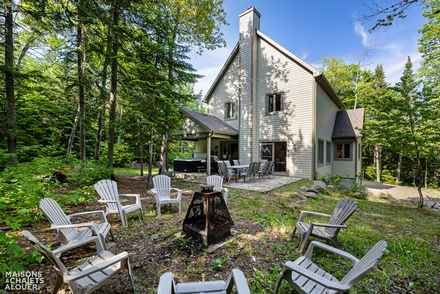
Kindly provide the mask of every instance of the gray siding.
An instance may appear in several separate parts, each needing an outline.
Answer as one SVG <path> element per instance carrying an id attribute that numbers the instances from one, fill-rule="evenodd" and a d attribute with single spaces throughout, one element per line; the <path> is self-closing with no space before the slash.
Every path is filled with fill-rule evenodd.
<path id="1" fill-rule="evenodd" d="M 258 60 L 257 91 L 258 102 L 256 110 L 257 115 L 256 132 L 258 135 L 258 140 L 254 144 L 254 156 L 259 158 L 259 144 L 262 142 L 274 142 L 287 141 L 287 150 L 286 167 L 289 175 L 297 177 L 312 178 L 312 169 L 311 165 L 312 155 L 312 135 L 313 105 L 312 103 L 314 80 L 311 74 L 303 69 L 300 65 L 285 55 L 263 39 L 259 37 L 258 48 Z M 282 93 L 284 111 L 271 115 L 267 115 L 266 94 Z M 296 143 L 296 149 L 292 148 Z"/>
<path id="2" fill-rule="evenodd" d="M 355 167 L 356 161 L 354 157 L 355 155 L 356 157 L 356 141 L 351 141 L 351 146 L 352 158 L 351 160 L 341 160 L 335 159 L 335 155 L 333 152 L 333 158 L 334 160 L 332 164 L 332 174 L 337 174 L 343 177 L 344 178 L 355 178 Z M 350 141 L 351 140 L 346 140 L 348 141 L 343 141 L 349 143 Z"/>
<path id="3" fill-rule="evenodd" d="M 327 164 L 325 159 L 326 155 L 326 146 L 325 142 L 332 141 L 332 134 L 337 112 L 339 109 L 321 87 L 318 84 L 317 91 L 316 121 L 316 144 L 318 143 L 318 139 L 324 140 L 324 165 L 320 166 L 318 164 L 318 147 L 315 148 L 316 156 L 315 155 L 316 172 L 321 175 L 332 174 L 332 166 Z M 333 162 L 333 152 L 332 154 L 332 164 Z"/>

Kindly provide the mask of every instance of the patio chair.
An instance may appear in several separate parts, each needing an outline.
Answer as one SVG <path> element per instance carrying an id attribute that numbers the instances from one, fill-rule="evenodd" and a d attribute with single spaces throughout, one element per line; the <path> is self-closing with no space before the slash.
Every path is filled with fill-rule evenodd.
<path id="1" fill-rule="evenodd" d="M 208 185 L 212 185 L 214 186 L 213 190 L 216 191 L 222 192 L 223 190 L 223 196 L 225 203 L 227 203 L 229 191 L 227 188 L 222 186 L 223 184 L 223 178 L 220 176 L 216 175 L 212 175 L 207 177 L 207 183 Z"/>
<path id="2" fill-rule="evenodd" d="M 301 211 L 299 219 L 295 225 L 293 236 L 297 229 L 301 235 L 301 240 L 299 246 L 298 251 L 303 252 L 304 248 L 309 236 L 313 236 L 319 238 L 332 241 L 335 246 L 339 248 L 339 244 L 337 240 L 337 236 L 341 228 L 348 228 L 345 223 L 352 214 L 356 211 L 357 207 L 356 202 L 352 199 L 347 198 L 339 200 L 331 215 L 317 212 L 305 211 Z M 328 223 L 319 223 L 313 222 L 309 225 L 304 222 L 305 216 L 309 216 L 328 217 L 329 219 Z"/>
<path id="3" fill-rule="evenodd" d="M 244 171 L 243 170 L 242 176 L 244 177 L 244 181 L 246 181 L 246 179 L 249 183 L 252 176 L 252 175 L 256 162 L 252 162 L 248 165 L 250 166 Z"/>
<path id="4" fill-rule="evenodd" d="M 282 281 L 286 280 L 290 285 L 294 289 L 299 293 L 306 294 L 331 293 L 346 293 L 359 280 L 367 274 L 370 270 L 376 266 L 378 262 L 382 257 L 388 244 L 382 239 L 372 248 L 364 256 L 361 260 L 348 253 L 317 241 L 312 241 L 307 250 L 304 256 L 300 257 L 293 262 L 289 261 L 285 263 L 283 271 L 280 275 L 277 282 L 273 293 L 276 294 Z M 313 250 L 316 247 L 338 255 L 351 261 L 354 265 L 347 274 L 340 281 L 331 274 L 325 271 L 312 261 Z"/>
<path id="5" fill-rule="evenodd" d="M 178 204 L 179 213 L 181 213 L 182 190 L 175 188 L 171 188 L 171 178 L 165 175 L 158 175 L 153 178 L 153 182 L 154 188 L 150 190 L 154 195 L 156 200 L 157 214 L 160 215 L 161 213 L 161 205 L 170 204 Z M 172 197 L 172 191 L 176 191 L 177 195 L 176 197 Z"/>
<path id="6" fill-rule="evenodd" d="M 221 176 L 227 180 L 229 183 L 230 181 L 230 179 L 235 176 L 235 172 L 228 168 L 226 161 L 224 162 L 219 162 L 219 170 L 221 170 Z"/>
<path id="7" fill-rule="evenodd" d="M 49 198 L 45 198 L 40 201 L 39 206 L 45 216 L 51 225 L 51 229 L 56 229 L 61 239 L 61 244 L 66 245 L 72 242 L 80 240 L 89 237 L 93 235 L 100 236 L 104 239 L 109 232 L 113 241 L 115 240 L 111 229 L 111 226 L 108 222 L 105 214 L 103 210 L 83 212 L 66 215 L 59 205 L 54 199 Z M 100 223 L 96 225 L 92 222 L 82 223 L 72 223 L 71 219 L 88 215 L 93 215 L 94 213 L 99 217 Z M 102 241 L 105 247 L 105 244 L 103 239 Z"/>
<path id="8" fill-rule="evenodd" d="M 234 165 L 240 165 L 239 160 L 234 159 L 233 162 Z"/>
<path id="9" fill-rule="evenodd" d="M 158 289 L 158 294 L 169 294 L 190 293 L 194 294 L 199 293 L 215 293 L 222 294 L 231 293 L 234 285 L 237 293 L 242 294 L 251 294 L 245 277 L 242 271 L 237 269 L 233 269 L 226 282 L 221 280 L 213 281 L 189 282 L 185 282 L 175 283 L 173 275 L 171 272 L 166 272 L 160 277 Z"/>
<path id="10" fill-rule="evenodd" d="M 111 252 L 104 249 L 101 243 L 100 245 L 99 238 L 95 239 L 91 237 L 85 238 L 81 240 L 59 248 L 52 251 L 46 246 L 40 243 L 30 232 L 25 230 L 22 234 L 43 256 L 47 261 L 51 263 L 56 273 L 57 279 L 52 293 L 56 294 L 63 282 L 68 284 L 73 294 L 84 294 L 89 293 L 99 288 L 108 281 L 115 275 L 121 271 L 127 269 L 131 282 L 131 286 L 134 291 L 134 285 L 128 253 L 125 252 L 115 255 Z M 97 254 L 80 265 L 80 266 L 68 269 L 58 257 L 63 253 L 84 245 L 93 241 L 98 241 L 97 246 Z"/>
<path id="11" fill-rule="evenodd" d="M 259 173 L 261 162 L 255 162 L 255 164 L 252 172 L 252 176 L 254 180 L 255 181 L 256 181 L 256 177 Z"/>
<path id="12" fill-rule="evenodd" d="M 258 174 L 259 178 L 264 178 L 265 174 L 266 175 L 269 177 L 267 174 L 267 169 L 269 168 L 271 161 L 266 161 L 262 167 L 260 164 L 260 170 L 259 168 Z"/>
<path id="13" fill-rule="evenodd" d="M 273 178 L 274 176 L 273 171 L 274 161 L 272 160 L 273 161 L 268 161 L 268 166 L 266 170 L 266 174 L 268 177 L 269 179 L 271 174 Z"/>
<path id="14" fill-rule="evenodd" d="M 126 215 L 131 212 L 139 210 L 141 218 L 143 219 L 143 214 L 141 202 L 140 198 L 140 194 L 119 194 L 118 191 L 117 182 L 112 180 L 100 180 L 93 186 L 98 193 L 101 198 L 98 202 L 106 204 L 106 215 L 111 214 L 119 214 L 124 228 L 128 226 L 127 217 Z M 131 204 L 123 205 L 120 200 L 121 197 L 127 197 L 134 198 L 135 202 Z"/>

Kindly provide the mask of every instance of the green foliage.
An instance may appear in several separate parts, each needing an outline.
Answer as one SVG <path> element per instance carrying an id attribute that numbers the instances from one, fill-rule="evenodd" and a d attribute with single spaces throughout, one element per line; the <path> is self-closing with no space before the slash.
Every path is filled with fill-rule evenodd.
<path id="1" fill-rule="evenodd" d="M 211 266 L 209 268 L 210 271 L 221 271 L 225 266 L 228 261 L 229 260 L 225 257 L 220 257 L 212 261 Z"/>

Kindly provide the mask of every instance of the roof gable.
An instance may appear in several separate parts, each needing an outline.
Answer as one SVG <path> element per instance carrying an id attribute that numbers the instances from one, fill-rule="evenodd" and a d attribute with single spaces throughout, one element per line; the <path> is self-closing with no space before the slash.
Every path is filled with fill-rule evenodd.
<path id="1" fill-rule="evenodd" d="M 336 117 L 332 137 L 334 139 L 353 138 L 357 138 L 362 136 L 359 130 L 363 128 L 364 116 L 364 111 L 363 107 L 358 109 L 354 109 L 341 111 L 338 111 Z"/>

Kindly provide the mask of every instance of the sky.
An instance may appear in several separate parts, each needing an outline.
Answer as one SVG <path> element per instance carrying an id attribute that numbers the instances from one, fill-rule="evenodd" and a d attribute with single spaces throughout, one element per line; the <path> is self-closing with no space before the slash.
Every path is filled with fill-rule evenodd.
<path id="1" fill-rule="evenodd" d="M 318 69 L 321 67 L 320 60 L 324 57 L 332 57 L 341 58 L 347 63 L 357 64 L 360 57 L 366 48 L 370 48 L 367 55 L 361 64 L 363 68 L 373 70 L 378 64 L 382 64 L 386 75 L 386 81 L 392 85 L 399 81 L 409 55 L 415 70 L 419 67 L 421 55 L 418 51 L 418 40 L 421 36 L 418 31 L 426 21 L 422 16 L 422 7 L 418 5 L 412 5 L 407 12 L 407 17 L 403 20 L 399 20 L 386 30 L 382 29 L 377 30 L 370 34 L 367 30 L 374 25 L 374 21 L 362 23 L 355 20 L 360 18 L 360 13 L 369 14 L 369 9 L 364 5 L 372 5 L 373 1 L 384 5 L 392 0 L 253 0 L 226 0 L 223 4 L 226 14 L 226 19 L 229 25 L 221 28 L 228 46 L 211 51 L 204 51 L 200 57 L 194 52 L 191 56 L 191 62 L 197 73 L 204 76 L 194 86 L 195 93 L 202 91 L 202 97 L 206 94 L 239 39 L 239 15 L 252 5 L 261 14 L 260 31 L 292 53 Z"/>

